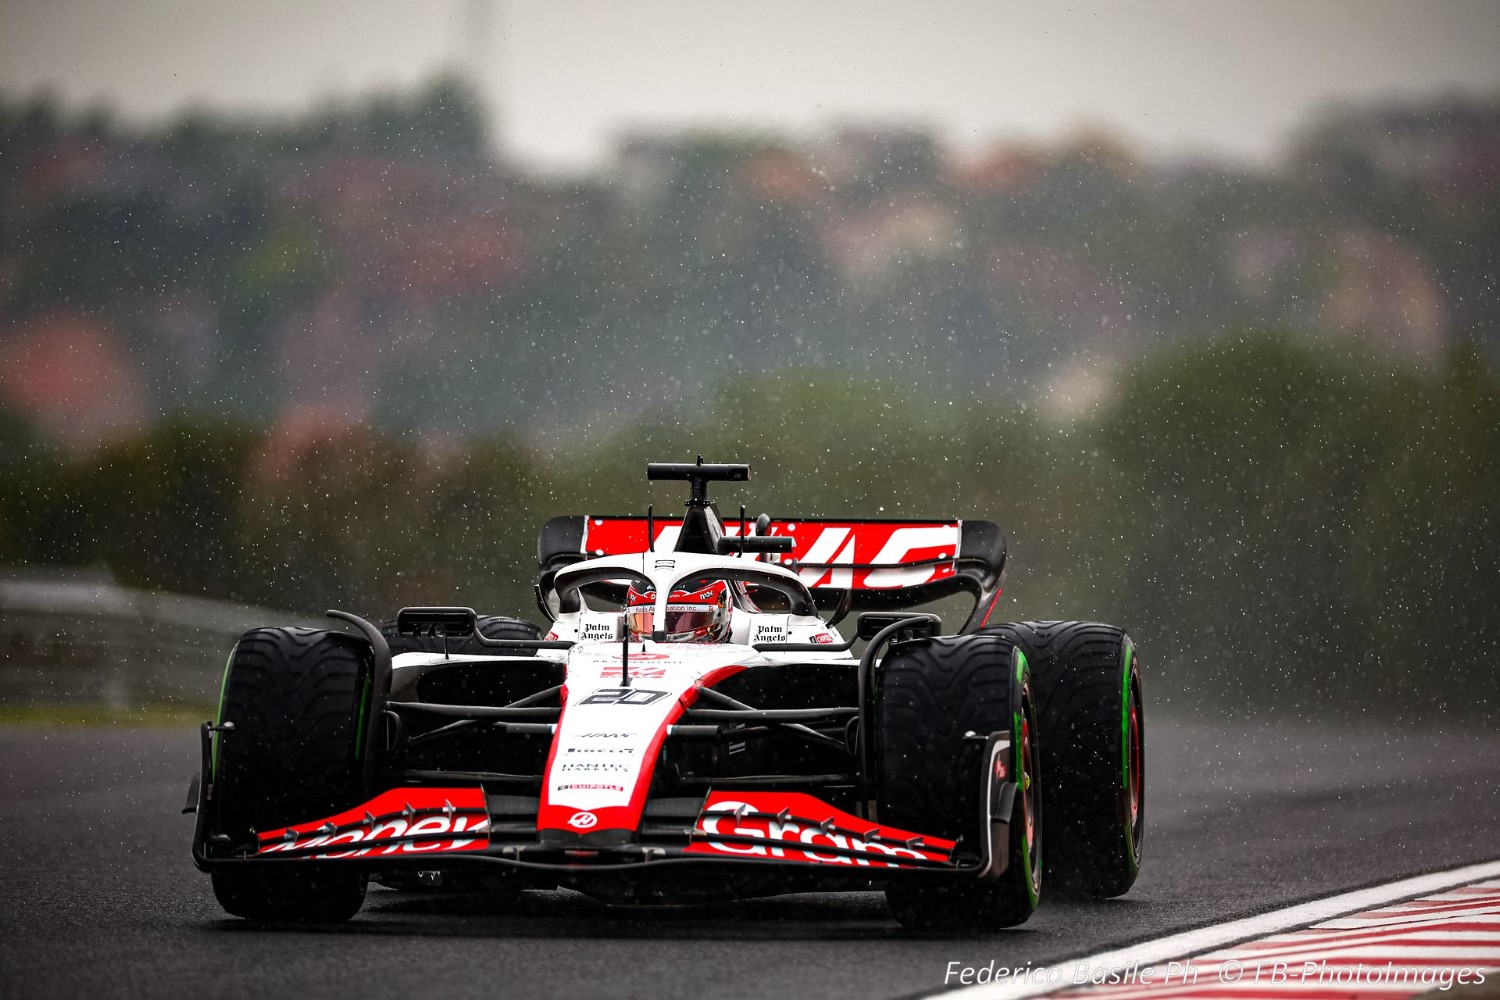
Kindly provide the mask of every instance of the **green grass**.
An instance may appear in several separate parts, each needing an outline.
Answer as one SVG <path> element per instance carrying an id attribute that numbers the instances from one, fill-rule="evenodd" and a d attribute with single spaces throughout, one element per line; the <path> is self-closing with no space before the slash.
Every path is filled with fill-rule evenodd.
<path id="1" fill-rule="evenodd" d="M 210 705 L 154 705 L 125 708 L 90 704 L 44 704 L 40 705 L 0 705 L 0 724 L 25 724 L 103 726 L 121 725 L 164 728 L 196 725 L 213 718 L 215 709 Z"/>

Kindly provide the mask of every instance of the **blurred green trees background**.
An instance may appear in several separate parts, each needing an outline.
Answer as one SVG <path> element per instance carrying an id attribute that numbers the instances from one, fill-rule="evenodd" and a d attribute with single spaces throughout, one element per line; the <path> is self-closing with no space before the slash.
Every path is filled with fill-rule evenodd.
<path id="1" fill-rule="evenodd" d="M 1283 335 L 1222 339 L 1145 362 L 1129 373 L 1120 396 L 1094 421 L 1064 429 L 1036 418 L 1014 400 L 973 401 L 936 418 L 904 401 L 904 387 L 816 372 L 803 379 L 736 383 L 689 423 L 623 425 L 603 444 L 552 458 L 494 438 L 436 450 L 404 437 L 351 432 L 286 456 L 261 431 L 173 424 L 77 458 L 11 440 L 0 486 L 0 562 L 107 566 L 121 581 L 313 612 L 340 605 L 379 617 L 405 604 L 455 602 L 509 614 L 530 614 L 536 531 L 554 513 L 671 511 L 680 499 L 670 486 L 645 482 L 646 460 L 709 458 L 752 462 L 757 476 L 742 496 L 720 491 L 727 511 L 741 499 L 776 516 L 971 516 L 1001 522 L 1012 542 L 1005 612 L 1013 618 L 1097 617 L 1125 624 L 1149 659 L 1154 695 L 1165 708 L 1320 712 L 1493 711 L 1500 640 L 1500 496 L 1500 383 L 1472 352 L 1457 352 L 1440 372 L 1424 378 L 1349 359 Z"/>
<path id="2" fill-rule="evenodd" d="M 705 457 L 755 466 L 750 492 L 719 499 L 777 516 L 957 516 L 995 519 L 1010 537 L 1009 617 L 1098 617 L 1126 625 L 1144 650 L 1156 703 L 1173 711 L 1494 712 L 1500 629 L 1500 103 L 1351 111 L 1311 124 L 1274 172 L 1210 163 L 1146 164 L 1106 136 L 958 159 L 912 129 L 854 129 L 814 146 L 754 135 L 637 136 L 595 177 L 534 178 L 495 157 L 463 88 L 442 83 L 274 123 L 191 119 L 153 130 L 0 99 L 0 566 L 106 569 L 125 583 L 317 613 L 333 605 L 380 617 L 405 604 L 456 602 L 507 615 L 530 613 L 537 529 L 555 513 L 671 511 L 679 495 L 644 481 L 645 462 Z"/>

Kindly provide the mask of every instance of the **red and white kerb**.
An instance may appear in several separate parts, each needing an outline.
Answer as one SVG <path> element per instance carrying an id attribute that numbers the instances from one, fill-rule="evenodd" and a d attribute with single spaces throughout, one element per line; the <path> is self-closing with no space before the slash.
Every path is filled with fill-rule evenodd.
<path id="1" fill-rule="evenodd" d="M 1277 934 L 1170 964 L 1180 970 L 1175 981 L 1164 981 L 1168 963 L 1157 963 L 1152 981 L 1079 988 L 1053 994 L 1089 1000 L 1129 1000 L 1218 997 L 1251 998 L 1295 997 L 1299 1000 L 1346 1000 L 1357 997 L 1402 998 L 1423 994 L 1442 995 L 1458 986 L 1491 988 L 1500 981 L 1500 880 L 1491 880 L 1329 920 L 1303 929 Z"/>

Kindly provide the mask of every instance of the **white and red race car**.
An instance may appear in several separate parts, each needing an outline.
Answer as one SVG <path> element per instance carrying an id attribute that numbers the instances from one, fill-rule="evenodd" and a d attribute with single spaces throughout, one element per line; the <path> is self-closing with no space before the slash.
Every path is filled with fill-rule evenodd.
<path id="1" fill-rule="evenodd" d="M 884 889 L 895 916 L 906 926 L 981 929 L 1024 922 L 1037 906 L 1045 871 L 1049 886 L 1096 898 L 1123 894 L 1135 880 L 1144 822 L 1141 674 L 1128 635 L 1112 626 L 1080 622 L 991 624 L 1006 552 L 1003 533 L 987 520 L 871 521 L 760 518 L 725 522 L 707 496 L 709 482 L 747 482 L 749 467 L 699 462 L 649 465 L 648 477 L 692 483 L 682 518 L 558 516 L 541 529 L 538 601 L 549 631 L 517 619 L 480 617 L 468 608 L 407 608 L 382 628 L 344 612 L 329 611 L 358 632 L 269 627 L 245 633 L 228 659 L 217 720 L 202 727 L 203 761 L 187 804 L 197 815 L 192 854 L 227 912 L 258 921 L 349 919 L 361 908 L 368 883 L 514 889 L 569 887 L 608 901 L 716 899 L 794 891 Z M 975 607 L 956 635 L 942 635 L 938 617 L 905 609 L 964 593 Z M 836 626 L 861 609 L 850 640 Z"/>

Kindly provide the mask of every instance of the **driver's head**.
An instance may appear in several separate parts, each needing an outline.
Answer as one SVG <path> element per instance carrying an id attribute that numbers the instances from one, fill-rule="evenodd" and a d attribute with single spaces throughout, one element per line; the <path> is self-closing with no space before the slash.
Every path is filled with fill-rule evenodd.
<path id="1" fill-rule="evenodd" d="M 640 640 L 651 638 L 654 631 L 663 631 L 667 642 L 726 642 L 730 632 L 728 586 L 724 581 L 713 581 L 695 590 L 673 590 L 669 596 L 663 622 L 655 623 L 656 594 L 654 590 L 639 591 L 632 586 L 627 593 L 625 617 L 630 638 Z"/>

